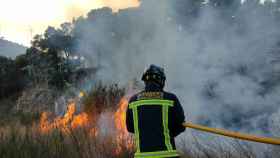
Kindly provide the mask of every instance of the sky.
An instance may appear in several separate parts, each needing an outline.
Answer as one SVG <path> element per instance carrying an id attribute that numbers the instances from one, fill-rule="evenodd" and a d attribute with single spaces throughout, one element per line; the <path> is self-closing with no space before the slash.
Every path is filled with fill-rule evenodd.
<path id="1" fill-rule="evenodd" d="M 27 46 L 29 46 L 31 40 L 34 35 L 43 33 L 47 26 L 53 26 L 58 27 L 62 22 L 71 21 L 75 17 L 83 16 L 92 9 L 100 8 L 106 6 L 111 7 L 115 12 L 119 9 L 138 6 L 139 4 L 138 0 L 0 0 L 0 38 L 2 37 L 5 39 Z"/>

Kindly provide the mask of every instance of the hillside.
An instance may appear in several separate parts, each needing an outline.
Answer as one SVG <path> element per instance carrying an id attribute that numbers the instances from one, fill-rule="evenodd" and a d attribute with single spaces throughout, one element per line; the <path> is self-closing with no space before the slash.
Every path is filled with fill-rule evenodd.
<path id="1" fill-rule="evenodd" d="M 24 54 L 26 49 L 27 49 L 27 48 L 23 46 L 16 43 L 12 42 L 2 39 L 0 39 L 0 54 L 1 56 L 5 56 L 13 58 L 20 54 Z"/>

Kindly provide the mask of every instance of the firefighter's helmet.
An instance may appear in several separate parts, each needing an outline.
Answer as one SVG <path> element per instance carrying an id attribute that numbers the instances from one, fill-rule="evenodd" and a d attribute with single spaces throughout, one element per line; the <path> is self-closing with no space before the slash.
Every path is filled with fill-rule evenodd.
<path id="1" fill-rule="evenodd" d="M 166 78 L 164 71 L 164 69 L 158 66 L 152 64 L 144 73 L 142 77 L 142 80 L 145 82 L 153 82 L 160 85 L 162 87 L 164 87 Z"/>

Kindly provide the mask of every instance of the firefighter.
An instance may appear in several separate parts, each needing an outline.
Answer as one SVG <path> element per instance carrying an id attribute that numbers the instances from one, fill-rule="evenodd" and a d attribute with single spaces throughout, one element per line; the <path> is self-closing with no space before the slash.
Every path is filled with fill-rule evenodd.
<path id="1" fill-rule="evenodd" d="M 165 77 L 164 69 L 155 65 L 150 65 L 150 66 L 143 75 L 142 78 L 145 84 L 145 90 L 135 95 L 130 99 L 126 114 L 126 120 L 127 130 L 132 133 L 134 133 L 137 150 L 135 154 L 135 158 L 161 158 L 165 157 L 174 158 L 180 158 L 176 150 L 174 138 L 185 130 L 185 128 L 182 124 L 185 120 L 184 112 L 182 107 L 178 99 L 174 94 L 166 92 L 163 89 L 165 85 L 166 75 Z"/>

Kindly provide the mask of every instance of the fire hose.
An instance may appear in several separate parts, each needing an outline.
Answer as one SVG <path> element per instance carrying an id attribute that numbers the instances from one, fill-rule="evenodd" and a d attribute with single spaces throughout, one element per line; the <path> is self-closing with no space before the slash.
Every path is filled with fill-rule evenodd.
<path id="1" fill-rule="evenodd" d="M 244 140 L 256 142 L 263 143 L 267 144 L 280 145 L 280 139 L 274 138 L 264 137 L 253 135 L 236 132 L 225 130 L 224 129 L 212 128 L 196 124 L 190 123 L 183 123 L 183 126 L 187 127 L 185 128 L 190 128 L 211 133 L 220 135 L 230 137 L 239 139 Z"/>

